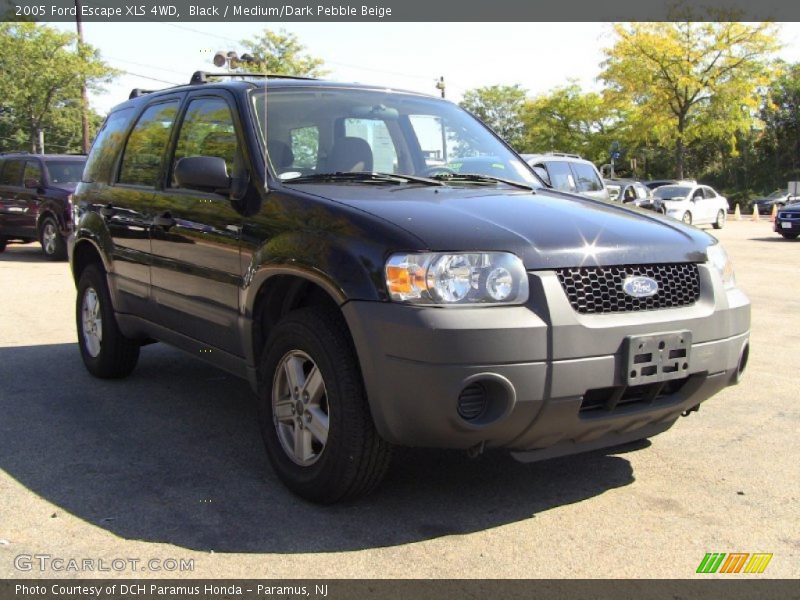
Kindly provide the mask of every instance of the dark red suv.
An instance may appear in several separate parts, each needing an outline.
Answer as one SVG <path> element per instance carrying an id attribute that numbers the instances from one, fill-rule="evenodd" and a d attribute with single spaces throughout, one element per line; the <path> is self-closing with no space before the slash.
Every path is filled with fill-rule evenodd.
<path id="1" fill-rule="evenodd" d="M 74 155 L 42 155 L 23 153 L 0 154 L 0 252 L 4 251 L 9 241 L 30 242 L 39 240 L 45 257 L 52 260 L 63 260 L 67 258 L 66 239 L 71 229 L 72 219 L 72 194 L 81 177 L 86 160 L 86 156 Z"/>

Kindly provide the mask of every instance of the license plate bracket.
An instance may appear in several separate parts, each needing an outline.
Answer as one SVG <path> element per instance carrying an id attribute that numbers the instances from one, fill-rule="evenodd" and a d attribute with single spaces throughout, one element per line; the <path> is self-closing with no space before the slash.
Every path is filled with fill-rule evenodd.
<path id="1" fill-rule="evenodd" d="M 792 223 L 784 221 L 781 223 L 782 228 L 787 229 L 791 229 L 792 227 Z"/>
<path id="2" fill-rule="evenodd" d="M 682 331 L 630 336 L 625 339 L 624 350 L 624 364 L 626 368 L 623 374 L 623 380 L 626 385 L 638 385 L 671 380 L 684 377 L 689 373 L 692 335 L 689 330 Z"/>

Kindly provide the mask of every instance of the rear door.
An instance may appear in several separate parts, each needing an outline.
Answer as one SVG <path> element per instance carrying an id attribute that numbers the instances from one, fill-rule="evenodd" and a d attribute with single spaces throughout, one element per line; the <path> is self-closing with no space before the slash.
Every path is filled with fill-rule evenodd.
<path id="1" fill-rule="evenodd" d="M 163 188 L 156 193 L 155 202 L 157 219 L 152 228 L 152 294 L 157 307 L 157 321 L 168 328 L 233 354 L 241 355 L 242 351 L 237 325 L 239 313 L 239 291 L 242 281 L 242 269 L 239 254 L 239 243 L 242 221 L 236 198 L 181 188 L 172 175 L 176 163 L 181 158 L 195 156 L 221 157 L 226 161 L 229 175 L 243 181 L 246 177 L 242 132 L 232 96 L 221 90 L 210 92 L 199 92 L 189 95 L 173 144 L 174 150 L 169 162 L 169 174 Z"/>
<path id="2" fill-rule="evenodd" d="M 2 235 L 13 237 L 25 237 L 24 230 L 25 213 L 27 205 L 21 196 L 23 191 L 23 176 L 25 159 L 8 159 L 4 161 L 0 179 L 0 209 L 2 213 Z"/>
<path id="3" fill-rule="evenodd" d="M 172 129 L 180 104 L 180 97 L 166 97 L 149 104 L 139 116 L 129 135 L 125 144 L 114 184 L 103 193 L 103 200 L 108 203 L 100 209 L 104 217 L 113 242 L 113 276 L 117 287 L 120 312 L 131 312 L 151 320 L 155 314 L 150 302 L 150 272 L 151 254 L 150 229 L 156 208 L 154 204 L 156 188 L 160 185 L 165 169 L 167 148 Z"/>

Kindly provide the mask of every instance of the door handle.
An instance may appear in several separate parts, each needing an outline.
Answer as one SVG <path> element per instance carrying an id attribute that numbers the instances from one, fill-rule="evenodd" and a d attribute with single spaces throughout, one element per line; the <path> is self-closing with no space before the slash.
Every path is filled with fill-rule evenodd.
<path id="1" fill-rule="evenodd" d="M 156 216 L 153 219 L 153 225 L 159 227 L 166 229 L 168 229 L 175 225 L 176 221 L 171 217 L 170 213 L 166 212 Z"/>
<path id="2" fill-rule="evenodd" d="M 115 212 L 115 211 L 114 207 L 110 204 L 108 204 L 100 208 L 100 214 L 105 218 L 109 218 L 113 216 Z"/>

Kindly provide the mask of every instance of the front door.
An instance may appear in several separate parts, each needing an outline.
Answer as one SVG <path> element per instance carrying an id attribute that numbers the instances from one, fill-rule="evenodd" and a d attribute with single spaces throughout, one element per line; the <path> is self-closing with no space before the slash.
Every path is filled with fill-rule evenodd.
<path id="1" fill-rule="evenodd" d="M 181 188 L 172 176 L 175 163 L 183 157 L 206 156 L 223 158 L 232 177 L 242 178 L 244 174 L 241 131 L 233 109 L 233 99 L 224 92 L 203 93 L 199 92 L 189 97 L 174 143 L 174 151 L 165 185 L 155 196 L 156 217 L 152 230 L 152 294 L 157 307 L 157 321 L 164 326 L 224 351 L 241 356 L 242 350 L 238 331 L 239 291 L 242 280 L 239 244 L 242 215 L 237 209 L 237 201 L 232 197 Z"/>

